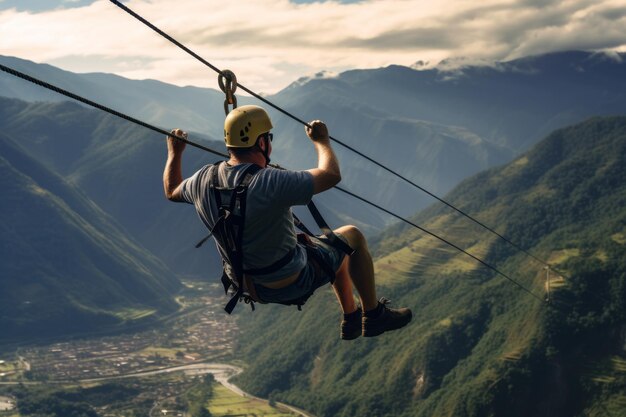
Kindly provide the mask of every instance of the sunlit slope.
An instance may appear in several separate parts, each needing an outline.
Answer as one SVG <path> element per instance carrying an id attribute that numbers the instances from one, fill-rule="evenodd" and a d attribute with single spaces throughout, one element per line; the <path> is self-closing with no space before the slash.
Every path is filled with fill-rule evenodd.
<path id="1" fill-rule="evenodd" d="M 180 283 L 161 262 L 126 234 L 116 222 L 73 186 L 32 158 L 14 140 L 0 134 L 0 180 L 2 184 L 2 197 L 0 205 L 0 248 L 0 340 L 5 342 L 99 330 L 104 325 L 120 323 L 128 319 L 172 312 L 177 308 L 172 296 Z"/>
<path id="2" fill-rule="evenodd" d="M 339 312 L 330 290 L 319 291 L 299 313 L 295 308 L 261 306 L 254 314 L 244 311 L 242 350 L 250 366 L 240 381 L 250 391 L 299 405 L 321 416 L 542 416 L 603 415 L 598 410 L 619 410 L 625 386 L 623 325 L 625 321 L 626 276 L 626 118 L 599 118 L 555 132 L 510 165 L 481 173 L 458 186 L 447 199 L 539 257 L 549 260 L 559 272 L 550 272 L 551 304 L 546 305 L 546 272 L 541 265 L 448 209 L 436 205 L 412 219 L 486 261 L 535 294 L 531 294 L 468 257 L 415 229 L 399 224 L 374 243 L 377 273 L 384 284 L 379 293 L 392 299 L 395 305 L 411 306 L 416 316 L 408 328 L 372 340 L 339 341 Z"/>

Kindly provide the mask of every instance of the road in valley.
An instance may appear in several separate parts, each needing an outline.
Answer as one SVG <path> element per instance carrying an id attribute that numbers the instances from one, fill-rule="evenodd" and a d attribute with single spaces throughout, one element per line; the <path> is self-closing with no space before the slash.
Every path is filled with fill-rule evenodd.
<path id="1" fill-rule="evenodd" d="M 77 381 L 82 383 L 100 382 L 119 379 L 136 378 L 175 372 L 184 372 L 189 375 L 202 375 L 210 373 L 214 376 L 215 380 L 233 392 L 241 396 L 262 401 L 266 400 L 247 393 L 228 381 L 233 377 L 241 373 L 244 369 L 232 365 L 216 363 L 197 363 L 139 372 L 135 372 L 127 374 L 103 377 L 84 379 Z M 303 417 L 316 417 L 307 412 L 296 407 L 283 403 L 277 402 L 277 404 Z M 42 382 L 30 381 L 25 384 L 33 385 L 45 383 L 46 384 L 60 384 L 67 383 L 70 381 L 50 381 Z M 3 385 L 17 385 L 23 382 L 0 382 Z"/>
<path id="2" fill-rule="evenodd" d="M 241 396 L 262 401 L 268 400 L 251 395 L 228 381 L 233 377 L 243 372 L 242 368 L 227 364 L 211 363 L 197 363 L 195 364 L 183 365 L 174 367 L 122 375 L 110 377 L 94 378 L 82 380 L 80 382 L 94 382 L 117 379 L 142 377 L 174 372 L 184 372 L 189 375 L 202 375 L 210 373 L 214 376 L 215 380 L 233 392 Z M 298 408 L 284 403 L 277 402 L 277 404 L 303 417 L 316 417 L 303 410 Z"/>

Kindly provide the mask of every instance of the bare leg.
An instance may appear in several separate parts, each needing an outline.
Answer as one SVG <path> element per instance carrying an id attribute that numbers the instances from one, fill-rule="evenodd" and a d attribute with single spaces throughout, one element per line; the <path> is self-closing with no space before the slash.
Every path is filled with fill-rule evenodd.
<path id="1" fill-rule="evenodd" d="M 343 261 L 338 271 L 337 271 L 335 280 L 333 284 L 333 288 L 338 301 L 342 309 L 344 314 L 347 314 L 355 312 L 357 308 L 354 300 L 352 282 L 348 270 L 349 257 L 347 255 Z"/>
<path id="2" fill-rule="evenodd" d="M 354 226 L 344 226 L 334 231 L 344 236 L 347 239 L 348 243 L 356 252 L 352 255 L 345 258 L 337 274 L 337 278 L 333 287 L 344 312 L 351 312 L 355 311 L 354 301 L 352 293 L 352 283 L 359 294 L 362 306 L 364 311 L 372 310 L 378 306 L 378 302 L 375 287 L 374 271 L 372 259 L 368 249 L 366 240 L 362 233 Z"/>

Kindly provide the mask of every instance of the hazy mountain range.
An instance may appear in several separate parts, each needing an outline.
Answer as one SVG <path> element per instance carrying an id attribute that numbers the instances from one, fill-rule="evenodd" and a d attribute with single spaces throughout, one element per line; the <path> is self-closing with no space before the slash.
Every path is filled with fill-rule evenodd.
<path id="1" fill-rule="evenodd" d="M 624 70 L 623 55 L 609 55 L 580 52 L 568 52 L 526 58 L 499 64 L 494 67 L 465 67 L 452 72 L 439 69 L 424 70 L 395 66 L 371 70 L 353 70 L 332 77 L 304 78 L 268 99 L 305 120 L 319 118 L 327 122 L 334 137 L 393 168 L 435 193 L 444 194 L 464 178 L 489 167 L 505 163 L 553 130 L 595 115 L 621 114 L 626 111 L 626 89 L 623 79 Z M 189 87 L 181 88 L 154 81 L 133 81 L 109 74 L 76 74 L 10 57 L 0 57 L 1 62 L 164 128 L 177 126 L 222 141 L 223 93 L 214 90 Z M 415 193 L 402 182 L 337 146 L 344 170 L 343 184 L 408 216 L 433 201 L 421 193 Z M 276 144 L 274 161 L 289 168 L 310 168 L 314 162 L 314 152 L 300 125 L 270 109 L 274 120 Z M 5 74 L 0 74 L 1 95 L 28 100 L 66 100 L 60 96 Z M 385 225 L 385 219 L 377 219 L 374 229 Z M 250 103 L 250 99 L 240 96 L 240 104 Z"/>

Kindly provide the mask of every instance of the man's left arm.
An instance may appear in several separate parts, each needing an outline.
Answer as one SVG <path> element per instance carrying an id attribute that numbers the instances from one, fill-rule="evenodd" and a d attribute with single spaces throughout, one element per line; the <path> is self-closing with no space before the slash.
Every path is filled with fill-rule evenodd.
<path id="1" fill-rule="evenodd" d="M 183 181 L 182 170 L 182 155 L 186 146 L 186 143 L 172 136 L 168 136 L 167 141 L 168 155 L 163 174 L 163 182 L 165 195 L 168 200 L 176 202 L 183 202 L 181 190 L 181 185 Z M 171 133 L 177 136 L 186 138 L 187 134 L 180 129 L 174 129 Z"/>

